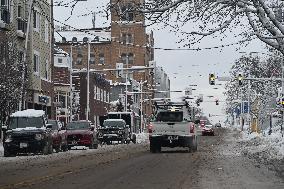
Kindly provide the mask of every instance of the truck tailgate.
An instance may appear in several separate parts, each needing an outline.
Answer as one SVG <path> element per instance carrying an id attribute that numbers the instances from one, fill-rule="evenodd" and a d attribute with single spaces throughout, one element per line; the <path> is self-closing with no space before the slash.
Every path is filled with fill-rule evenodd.
<path id="1" fill-rule="evenodd" d="M 151 124 L 153 127 L 152 135 L 180 135 L 178 136 L 186 135 L 190 135 L 190 124 L 193 124 L 186 121 L 182 122 L 152 122 Z"/>

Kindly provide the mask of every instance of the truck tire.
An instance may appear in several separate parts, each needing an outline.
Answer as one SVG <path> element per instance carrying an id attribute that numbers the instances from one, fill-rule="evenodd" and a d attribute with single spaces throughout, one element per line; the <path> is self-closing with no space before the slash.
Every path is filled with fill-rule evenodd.
<path id="1" fill-rule="evenodd" d="M 49 143 L 48 154 L 52 154 L 53 152 L 53 146 L 54 145 L 50 144 Z"/>
<path id="2" fill-rule="evenodd" d="M 46 143 L 42 150 L 42 154 L 44 155 L 48 155 L 49 153 L 49 143 Z"/>
<path id="3" fill-rule="evenodd" d="M 136 135 L 134 133 L 132 136 L 132 141 L 135 145 L 136 143 Z"/>
<path id="4" fill-rule="evenodd" d="M 7 150 L 4 149 L 4 157 L 15 157 L 16 155 L 16 153 L 12 153 Z"/>
<path id="5" fill-rule="evenodd" d="M 189 152 L 196 152 L 197 150 L 197 137 L 193 137 L 190 141 L 189 148 Z"/>
<path id="6" fill-rule="evenodd" d="M 150 152 L 154 153 L 158 153 L 161 152 L 161 145 L 156 142 L 151 142 L 150 140 Z"/>

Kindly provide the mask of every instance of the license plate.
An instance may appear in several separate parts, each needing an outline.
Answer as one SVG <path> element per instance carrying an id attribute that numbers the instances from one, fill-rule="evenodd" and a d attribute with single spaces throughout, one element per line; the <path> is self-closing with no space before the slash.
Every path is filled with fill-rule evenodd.
<path id="1" fill-rule="evenodd" d="M 28 146 L 28 144 L 26 143 L 20 143 L 20 148 L 27 148 Z"/>
<path id="2" fill-rule="evenodd" d="M 178 136 L 168 136 L 168 140 L 178 140 Z"/>

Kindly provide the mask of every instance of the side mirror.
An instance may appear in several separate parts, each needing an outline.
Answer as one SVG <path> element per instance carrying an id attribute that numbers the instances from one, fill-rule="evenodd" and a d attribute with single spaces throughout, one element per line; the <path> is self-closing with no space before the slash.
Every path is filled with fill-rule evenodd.
<path id="1" fill-rule="evenodd" d="M 194 123 L 196 124 L 200 124 L 200 120 L 195 120 Z"/>
<path id="2" fill-rule="evenodd" d="M 90 130 L 93 131 L 94 131 L 95 127 L 90 127 Z"/>
<path id="3" fill-rule="evenodd" d="M 52 124 L 46 124 L 46 128 L 48 129 L 52 129 Z"/>

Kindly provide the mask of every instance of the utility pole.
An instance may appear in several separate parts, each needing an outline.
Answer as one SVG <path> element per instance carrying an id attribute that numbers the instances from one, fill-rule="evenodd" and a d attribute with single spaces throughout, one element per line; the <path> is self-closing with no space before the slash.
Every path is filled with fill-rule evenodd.
<path id="1" fill-rule="evenodd" d="M 140 128 L 140 132 L 142 132 L 143 126 L 143 119 L 144 121 L 143 116 L 143 84 L 141 79 L 140 84 L 140 93 L 141 91 L 140 99 L 140 103 L 141 101 L 140 106 L 141 118 L 140 125 L 141 123 Z"/>
<path id="2" fill-rule="evenodd" d="M 20 94 L 19 111 L 23 110 L 22 109 L 22 106 L 25 106 L 24 99 L 24 85 L 25 73 L 26 65 L 27 59 L 26 61 L 28 45 L 29 35 L 31 20 L 31 14 L 33 2 L 33 0 L 29 0 L 28 9 L 28 17 L 27 28 L 25 42 L 25 46 L 23 58 L 22 76 L 22 81 L 20 93 L 22 94 Z"/>
<path id="3" fill-rule="evenodd" d="M 283 55 L 282 53 L 281 64 L 281 71 L 282 69 L 281 74 L 281 85 L 282 89 L 280 90 L 282 90 L 281 94 L 281 98 L 283 98 L 284 96 L 284 68 L 283 59 Z M 283 126 L 284 118 L 283 107 L 282 109 L 282 117 L 281 132 L 283 138 Z"/>
<path id="4" fill-rule="evenodd" d="M 128 96 L 128 58 L 129 58 L 127 53 L 126 58 L 126 68 L 127 66 L 126 73 L 126 84 L 125 91 L 126 89 L 125 94 L 125 111 L 128 112 L 127 104 L 128 102 L 127 98 Z"/>
<path id="5" fill-rule="evenodd" d="M 89 101 L 89 89 L 90 79 L 89 81 L 90 77 L 89 79 L 90 75 L 90 67 L 89 69 L 90 63 L 90 42 L 88 42 L 88 54 L 87 69 L 87 101 L 86 105 L 87 103 L 86 110 L 86 120 L 89 120 L 89 108 L 90 110 Z"/>
<path id="6" fill-rule="evenodd" d="M 72 90 L 73 85 L 72 76 L 73 68 L 72 70 L 73 64 L 72 66 L 73 62 L 73 44 L 71 44 L 70 47 L 70 95 L 69 93 L 70 99 L 70 111 L 69 116 L 70 114 L 69 122 L 71 122 L 72 120 L 73 102 L 72 104 L 73 100 L 73 88 Z"/>

